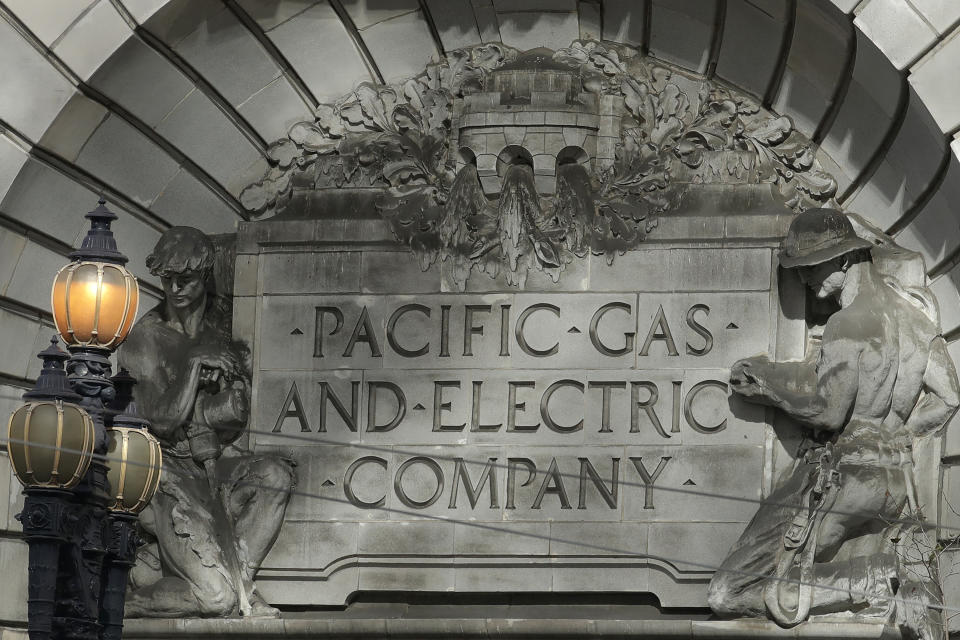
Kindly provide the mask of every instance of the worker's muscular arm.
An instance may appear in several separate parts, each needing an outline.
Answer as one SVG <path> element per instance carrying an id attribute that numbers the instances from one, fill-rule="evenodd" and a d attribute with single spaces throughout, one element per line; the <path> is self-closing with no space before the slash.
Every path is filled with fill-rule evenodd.
<path id="1" fill-rule="evenodd" d="M 815 384 L 806 387 L 797 383 L 796 363 L 772 363 L 765 355 L 738 361 L 731 369 L 731 389 L 749 401 L 778 408 L 799 421 L 815 429 L 833 431 L 842 429 L 853 409 L 858 394 L 860 370 L 859 362 L 865 343 L 861 333 L 847 315 L 839 311 L 828 323 L 825 329 L 820 357 L 815 369 Z"/>
<path id="2" fill-rule="evenodd" d="M 944 339 L 939 336 L 932 341 L 923 379 L 923 394 L 907 420 L 906 429 L 915 436 L 923 436 L 939 430 L 950 418 L 960 404 L 960 385 L 955 367 L 947 351 Z"/>

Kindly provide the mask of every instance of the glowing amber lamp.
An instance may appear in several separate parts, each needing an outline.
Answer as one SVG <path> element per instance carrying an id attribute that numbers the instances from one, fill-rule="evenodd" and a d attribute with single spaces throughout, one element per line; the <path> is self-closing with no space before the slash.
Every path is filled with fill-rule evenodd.
<path id="1" fill-rule="evenodd" d="M 144 429 L 129 427 L 114 427 L 107 430 L 108 440 L 107 458 L 110 462 L 108 477 L 113 503 L 109 508 L 114 511 L 136 514 L 146 507 L 157 491 L 162 467 L 162 458 L 160 446 L 156 438 Z"/>
<path id="2" fill-rule="evenodd" d="M 52 291 L 52 308 L 57 329 L 67 346 L 91 346 L 115 349 L 125 339 L 136 317 L 139 299 L 139 291 L 136 278 L 120 264 L 83 261 L 68 264 L 59 271 L 55 279 Z"/>

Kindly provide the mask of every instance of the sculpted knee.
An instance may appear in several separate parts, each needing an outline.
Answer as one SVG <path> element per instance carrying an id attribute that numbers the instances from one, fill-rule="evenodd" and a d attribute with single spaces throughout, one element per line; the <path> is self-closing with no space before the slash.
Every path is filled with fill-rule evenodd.
<path id="1" fill-rule="evenodd" d="M 730 585 L 727 579 L 727 573 L 720 571 L 715 574 L 708 587 L 708 604 L 711 610 L 720 617 L 731 617 L 739 615 L 740 611 L 730 596 Z"/>
<path id="2" fill-rule="evenodd" d="M 257 462 L 256 474 L 261 478 L 264 485 L 273 488 L 290 488 L 294 483 L 294 473 L 291 464 L 283 460 L 275 459 L 265 459 Z"/>
<path id="3" fill-rule="evenodd" d="M 205 617 L 224 617 L 232 615 L 238 606 L 238 596 L 231 583 L 218 574 L 218 578 L 206 582 L 203 586 L 201 591 L 196 594 L 199 603 L 201 615 Z"/>

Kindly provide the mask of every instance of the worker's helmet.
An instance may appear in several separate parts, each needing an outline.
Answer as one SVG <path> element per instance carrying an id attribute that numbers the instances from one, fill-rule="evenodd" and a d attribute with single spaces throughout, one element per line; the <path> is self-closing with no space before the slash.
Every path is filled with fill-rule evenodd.
<path id="1" fill-rule="evenodd" d="M 793 219 L 781 247 L 779 258 L 780 264 L 785 268 L 790 268 L 820 264 L 827 261 L 855 250 L 869 248 L 873 246 L 869 241 L 857 236 L 850 221 L 844 213 L 833 209 L 819 208 L 802 212 Z"/>

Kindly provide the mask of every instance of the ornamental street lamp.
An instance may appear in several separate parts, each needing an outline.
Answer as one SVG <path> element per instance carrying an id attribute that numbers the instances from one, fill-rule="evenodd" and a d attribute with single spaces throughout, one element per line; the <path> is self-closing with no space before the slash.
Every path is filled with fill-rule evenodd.
<path id="1" fill-rule="evenodd" d="M 131 392 L 136 381 L 125 371 L 111 378 L 110 353 L 125 340 L 136 316 L 139 294 L 136 278 L 124 268 L 127 258 L 119 252 L 110 225 L 116 218 L 101 199 L 97 208 L 86 215 L 92 225 L 79 250 L 69 254 L 72 261 L 58 272 L 52 288 L 53 317 L 60 337 L 67 345 L 69 356 L 59 348 L 57 335 L 40 355 L 44 363 L 34 389 L 23 395 L 26 404 L 15 411 L 8 425 L 8 451 L 15 474 L 24 486 L 25 502 L 20 519 L 29 548 L 28 627 L 30 640 L 119 640 L 121 636 L 125 590 L 129 571 L 135 562 L 137 514 L 148 504 L 158 487 L 162 463 L 159 443 L 149 432 L 149 423 L 137 415 Z"/>

